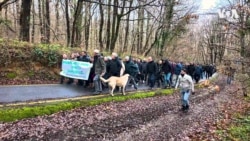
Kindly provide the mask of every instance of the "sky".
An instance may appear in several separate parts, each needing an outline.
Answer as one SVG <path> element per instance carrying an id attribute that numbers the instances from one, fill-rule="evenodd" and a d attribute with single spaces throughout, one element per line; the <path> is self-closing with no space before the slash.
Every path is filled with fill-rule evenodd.
<path id="1" fill-rule="evenodd" d="M 206 10 L 204 11 L 209 10 L 216 7 L 216 4 L 217 0 L 202 0 L 200 8 L 203 12 L 203 10 Z"/>

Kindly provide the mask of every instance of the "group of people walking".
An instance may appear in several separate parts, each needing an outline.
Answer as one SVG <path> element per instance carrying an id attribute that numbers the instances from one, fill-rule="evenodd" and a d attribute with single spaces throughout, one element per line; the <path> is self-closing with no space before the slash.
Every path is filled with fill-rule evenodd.
<path id="1" fill-rule="evenodd" d="M 100 76 L 106 79 L 112 76 L 121 76 L 125 74 L 129 74 L 130 75 L 128 83 L 130 85 L 137 89 L 139 84 L 144 83 L 151 89 L 156 87 L 167 88 L 176 88 L 179 86 L 181 89 L 183 103 L 182 106 L 182 110 L 186 110 L 189 108 L 188 103 L 188 95 L 192 92 L 194 92 L 193 79 L 197 84 L 200 79 L 207 78 L 211 77 L 216 70 L 214 66 L 210 65 L 201 65 L 192 63 L 186 64 L 182 62 L 176 62 L 166 59 L 162 59 L 155 61 L 151 56 L 142 60 L 143 59 L 138 59 L 127 56 L 123 58 L 123 59 L 119 57 L 117 53 L 113 52 L 110 56 L 104 56 L 99 50 L 95 49 L 93 58 L 91 57 L 84 51 L 79 54 L 72 54 L 70 58 L 69 58 L 64 54 L 62 59 L 72 59 L 74 60 L 93 63 L 93 67 L 92 67 L 90 72 L 89 79 L 85 81 L 81 80 L 77 80 L 77 85 L 88 87 L 94 87 L 94 94 L 101 94 L 105 85 L 100 80 Z M 72 84 L 74 81 L 71 77 L 66 84 Z M 64 77 L 61 78 L 61 83 L 64 83 Z"/>

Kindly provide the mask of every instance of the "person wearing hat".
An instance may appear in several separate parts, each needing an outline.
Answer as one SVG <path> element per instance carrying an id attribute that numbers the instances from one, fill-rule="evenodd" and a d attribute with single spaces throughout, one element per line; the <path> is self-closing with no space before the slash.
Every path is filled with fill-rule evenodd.
<path id="1" fill-rule="evenodd" d="M 184 67 L 181 71 L 180 75 L 177 77 L 179 77 L 176 84 L 175 88 L 176 90 L 179 86 L 180 88 L 181 98 L 182 106 L 181 110 L 185 112 L 187 112 L 189 109 L 189 97 L 191 92 L 194 93 L 194 84 L 191 76 L 187 74 L 187 71 Z"/>
<path id="2" fill-rule="evenodd" d="M 104 61 L 104 58 L 100 55 L 100 51 L 96 49 L 94 51 L 94 59 L 93 63 L 94 71 L 95 75 L 93 79 L 94 83 L 95 91 L 94 93 L 96 94 L 100 94 L 102 91 L 102 84 L 100 78 L 100 76 L 103 76 L 105 74 L 106 70 L 106 65 Z"/>

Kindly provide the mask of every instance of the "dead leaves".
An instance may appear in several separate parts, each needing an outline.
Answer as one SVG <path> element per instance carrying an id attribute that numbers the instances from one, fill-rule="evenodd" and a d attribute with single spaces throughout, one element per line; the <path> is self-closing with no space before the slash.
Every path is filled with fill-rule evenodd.
<path id="1" fill-rule="evenodd" d="M 185 140 L 221 140 L 218 131 L 225 132 L 233 117 L 235 117 L 235 113 L 240 113 L 245 111 L 250 105 L 242 100 L 242 96 L 235 94 L 230 94 L 228 91 L 235 88 L 232 86 L 225 91 L 223 90 L 217 95 L 203 95 L 207 89 L 198 90 L 199 96 L 197 99 L 191 100 L 191 113 L 183 116 L 179 116 L 177 111 L 180 105 L 179 100 L 179 95 L 173 95 L 134 100 L 130 100 L 119 103 L 112 102 L 91 107 L 85 108 L 79 108 L 72 110 L 58 113 L 48 116 L 43 116 L 10 123 L 0 124 L 0 140 L 23 140 L 27 139 L 42 140 L 51 140 L 55 139 L 70 140 L 85 139 L 94 140 L 113 139 L 120 136 L 123 134 L 128 135 L 121 139 L 126 140 L 126 137 L 153 140 L 162 140 L 166 139 L 167 135 L 174 139 Z M 141 134 L 138 136 L 132 136 L 135 130 L 136 129 L 145 131 L 145 134 Z M 160 122 L 160 124 L 156 124 L 156 122 L 160 118 L 165 122 Z M 152 131 L 151 133 L 147 133 L 146 131 Z M 211 100 L 211 96 L 216 98 L 212 99 Z M 171 118 L 173 122 L 169 122 Z M 149 125 L 147 129 L 145 125 Z"/>

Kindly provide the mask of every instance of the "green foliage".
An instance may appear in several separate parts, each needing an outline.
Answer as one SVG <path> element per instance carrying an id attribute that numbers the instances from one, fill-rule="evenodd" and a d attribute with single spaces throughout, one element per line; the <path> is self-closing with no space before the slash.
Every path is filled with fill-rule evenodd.
<path id="1" fill-rule="evenodd" d="M 42 49 L 40 48 L 35 47 L 33 51 L 33 55 L 34 59 L 39 60 L 40 60 L 44 57 L 44 53 Z"/>
<path id="2" fill-rule="evenodd" d="M 228 141 L 226 140 L 241 141 L 249 141 L 250 139 L 250 116 L 245 116 L 237 115 L 235 121 L 225 130 L 226 129 L 221 130 L 217 130 L 216 132 L 222 139 L 223 140 Z"/>
<path id="3" fill-rule="evenodd" d="M 248 116 L 241 118 L 236 120 L 236 121 L 235 125 L 232 125 L 228 130 L 228 138 L 231 140 L 245 141 L 249 141 L 250 139 L 250 116 Z"/>
<path id="4" fill-rule="evenodd" d="M 17 77 L 17 74 L 14 72 L 11 72 L 7 73 L 6 77 L 9 79 L 13 79 Z"/>
<path id="5" fill-rule="evenodd" d="M 59 57 L 57 53 L 55 51 L 51 50 L 50 50 L 47 55 L 48 61 L 48 66 L 52 66 L 58 63 L 59 59 Z"/>
<path id="6" fill-rule="evenodd" d="M 172 88 L 171 90 L 158 90 L 157 92 L 159 93 L 154 92 L 139 92 L 127 95 L 117 95 L 113 97 L 109 95 L 108 95 L 101 97 L 88 99 L 80 100 L 68 101 L 64 102 L 50 103 L 32 106 L 14 107 L 6 107 L 0 108 L 0 121 L 7 122 L 9 122 L 23 119 L 28 118 L 37 117 L 35 116 L 49 115 L 58 112 L 72 109 L 76 108 L 81 107 L 93 106 L 109 102 L 120 102 L 132 99 L 139 99 L 157 96 L 159 96 L 160 91 L 160 95 L 168 95 L 173 93 L 173 92 Z"/>

